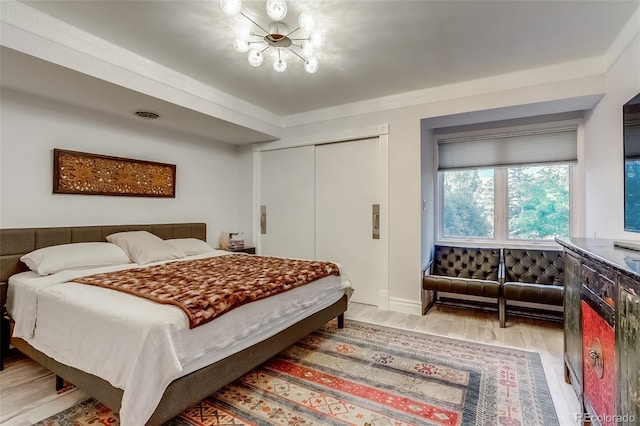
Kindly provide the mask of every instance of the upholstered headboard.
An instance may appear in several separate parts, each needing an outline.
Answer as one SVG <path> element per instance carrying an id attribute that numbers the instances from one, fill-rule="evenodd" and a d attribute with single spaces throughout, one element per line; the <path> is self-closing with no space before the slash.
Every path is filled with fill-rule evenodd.
<path id="1" fill-rule="evenodd" d="M 106 241 L 106 236 L 116 232 L 145 230 L 163 239 L 178 238 L 196 238 L 206 241 L 206 223 L 179 223 L 177 224 L 118 225 L 69 227 L 35 228 L 10 228 L 0 229 L 0 281 L 5 282 L 13 274 L 27 270 L 26 266 L 19 260 L 21 256 L 34 250 L 49 246 L 72 243 Z"/>

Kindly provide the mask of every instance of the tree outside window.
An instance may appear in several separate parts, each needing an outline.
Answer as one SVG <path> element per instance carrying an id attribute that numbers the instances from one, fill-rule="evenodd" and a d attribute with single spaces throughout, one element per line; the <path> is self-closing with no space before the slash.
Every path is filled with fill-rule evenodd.
<path id="1" fill-rule="evenodd" d="M 552 239 L 558 236 L 569 236 L 570 205 L 569 192 L 569 165 L 548 165 L 548 166 L 508 168 L 508 234 L 510 239 Z"/>
<path id="2" fill-rule="evenodd" d="M 446 170 L 442 172 L 442 200 L 441 221 L 442 237 L 448 239 L 466 239 L 551 240 L 558 236 L 568 236 L 570 227 L 570 164 L 549 164 L 517 167 L 459 170 Z M 498 195 L 502 188 L 506 188 L 506 194 Z M 498 220 L 495 218 L 506 216 L 506 220 Z"/>
<path id="3" fill-rule="evenodd" d="M 493 238 L 494 198 L 494 186 L 493 169 L 482 171 L 472 170 L 448 171 L 444 173 L 444 184 L 443 233 L 446 238 L 461 237 Z"/>

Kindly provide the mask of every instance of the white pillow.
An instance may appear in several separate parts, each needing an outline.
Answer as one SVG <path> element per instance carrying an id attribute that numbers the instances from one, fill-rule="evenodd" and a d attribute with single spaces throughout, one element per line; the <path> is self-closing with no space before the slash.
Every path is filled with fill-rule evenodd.
<path id="1" fill-rule="evenodd" d="M 130 231 L 128 232 L 122 232 L 109 235 L 106 239 L 111 243 L 118 245 L 129 257 L 133 261 L 141 265 L 162 260 L 168 260 L 182 258 L 186 256 L 184 252 L 172 246 L 158 237 L 146 231 Z"/>
<path id="2" fill-rule="evenodd" d="M 205 242 L 199 239 L 195 238 L 182 238 L 180 239 L 172 239 L 164 240 L 169 244 L 175 248 L 184 252 L 187 256 L 201 254 L 211 252 L 216 250 Z"/>
<path id="3" fill-rule="evenodd" d="M 31 270 L 36 272 L 40 275 L 45 275 L 52 274 L 67 269 L 86 269 L 94 267 L 98 267 L 131 263 L 131 261 L 125 252 L 120 248 L 114 244 L 103 242 L 87 242 L 85 243 L 75 243 L 58 245 L 41 248 L 24 255 L 20 258 Z"/>

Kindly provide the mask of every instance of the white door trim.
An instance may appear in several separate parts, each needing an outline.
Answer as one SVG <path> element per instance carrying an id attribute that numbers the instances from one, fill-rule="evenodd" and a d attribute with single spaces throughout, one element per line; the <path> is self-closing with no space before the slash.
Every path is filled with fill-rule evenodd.
<path id="1" fill-rule="evenodd" d="M 380 210 L 381 215 L 380 230 L 380 246 L 379 257 L 380 272 L 383 278 L 380 285 L 378 309 L 388 311 L 389 309 L 389 300 L 390 296 L 389 289 L 389 275 L 388 271 L 389 267 L 389 172 L 388 149 L 388 132 L 379 135 L 380 151 L 380 194 Z"/>
<path id="2" fill-rule="evenodd" d="M 383 278 L 378 289 L 380 310 L 389 310 L 389 187 L 389 152 L 388 139 L 389 127 L 387 123 L 381 125 L 344 131 L 337 133 L 325 133 L 292 138 L 271 142 L 253 145 L 253 207 L 254 243 L 260 255 L 260 201 L 261 197 L 260 190 L 260 152 L 311 145 L 315 145 L 378 137 L 380 145 L 380 202 L 381 206 L 380 237 L 380 253 L 379 264 Z"/>
<path id="3" fill-rule="evenodd" d="M 344 142 L 351 140 L 364 139 L 376 137 L 383 135 L 388 135 L 389 131 L 389 124 L 346 130 L 338 132 L 325 133 L 321 133 L 282 139 L 276 141 L 263 143 L 253 144 L 253 151 L 266 151 L 289 148 L 311 145 L 320 145 L 329 143 Z"/>

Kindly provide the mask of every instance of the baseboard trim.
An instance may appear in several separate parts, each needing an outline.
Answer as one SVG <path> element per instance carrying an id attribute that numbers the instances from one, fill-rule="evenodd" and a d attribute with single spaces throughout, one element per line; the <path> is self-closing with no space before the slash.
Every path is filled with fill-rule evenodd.
<path id="1" fill-rule="evenodd" d="M 418 315 L 422 315 L 422 302 L 408 299 L 389 297 L 389 310 L 391 311 L 408 314 Z"/>

